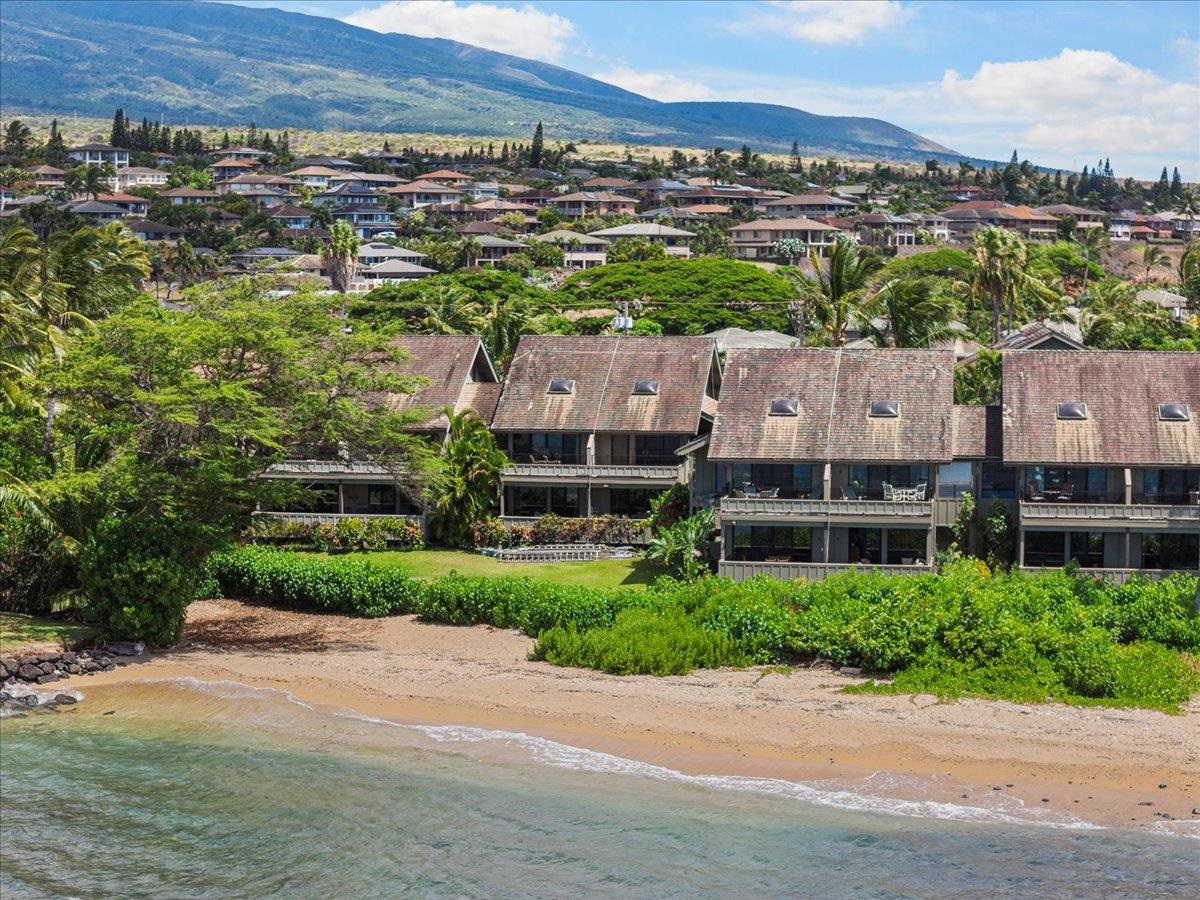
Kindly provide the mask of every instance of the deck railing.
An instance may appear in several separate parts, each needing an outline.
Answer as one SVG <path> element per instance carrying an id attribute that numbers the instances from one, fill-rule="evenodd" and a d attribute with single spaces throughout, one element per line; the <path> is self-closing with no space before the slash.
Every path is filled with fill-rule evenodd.
<path id="1" fill-rule="evenodd" d="M 719 564 L 719 574 L 737 581 L 764 575 L 779 580 L 793 580 L 797 579 L 816 580 L 855 569 L 866 571 L 878 571 L 886 575 L 908 575 L 927 574 L 933 571 L 931 565 L 878 565 L 830 563 L 820 563 L 722 560 Z"/>
<path id="2" fill-rule="evenodd" d="M 915 522 L 919 520 L 932 520 L 933 504 L 929 501 L 845 500 L 811 500 L 753 497 L 728 497 L 720 499 L 720 513 L 724 516 L 766 517 L 823 519 L 827 517 L 842 519 L 899 519 Z"/>
<path id="3" fill-rule="evenodd" d="M 372 513 L 363 513 L 351 512 L 341 513 L 308 511 L 304 512 L 289 512 L 265 511 L 259 510 L 251 514 L 256 517 L 266 517 L 312 525 L 323 524 L 335 524 L 338 520 L 351 519 L 390 519 L 410 521 L 424 528 L 425 516 L 420 514 Z"/>

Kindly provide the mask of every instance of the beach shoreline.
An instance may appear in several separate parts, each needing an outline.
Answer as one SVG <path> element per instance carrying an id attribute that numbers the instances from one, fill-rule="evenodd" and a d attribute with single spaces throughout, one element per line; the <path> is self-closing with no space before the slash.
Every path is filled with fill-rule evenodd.
<path id="1" fill-rule="evenodd" d="M 1178 717 L 1149 710 L 1069 707 L 976 700 L 942 703 L 932 696 L 847 695 L 841 689 L 860 680 L 828 669 L 701 671 L 684 677 L 618 676 L 527 661 L 533 641 L 520 633 L 481 626 L 459 628 L 418 622 L 410 616 L 371 620 L 283 611 L 231 601 L 202 601 L 191 606 L 185 637 L 179 648 L 109 672 L 67 682 L 73 689 L 140 680 L 188 679 L 235 682 L 285 692 L 306 703 L 415 726 L 465 726 L 522 734 L 695 775 L 776 779 L 971 808 L 1015 810 L 1022 820 L 1164 830 L 1200 836 L 1200 755 L 1200 702 L 1193 700 Z"/>

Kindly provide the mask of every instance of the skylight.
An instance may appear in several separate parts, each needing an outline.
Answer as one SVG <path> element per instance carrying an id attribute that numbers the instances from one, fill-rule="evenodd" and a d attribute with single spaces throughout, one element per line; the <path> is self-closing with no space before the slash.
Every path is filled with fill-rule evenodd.
<path id="1" fill-rule="evenodd" d="M 793 398 L 778 398 L 771 401 L 770 412 L 770 416 L 789 416 L 793 417 L 798 416 L 798 400 Z"/>
<path id="2" fill-rule="evenodd" d="M 645 379 L 635 381 L 632 394 L 647 396 L 658 395 L 660 386 L 660 380 Z"/>
<path id="3" fill-rule="evenodd" d="M 1087 404 L 1080 401 L 1074 401 L 1072 402 L 1063 402 L 1057 404 L 1057 418 L 1060 420 L 1088 420 L 1088 415 Z"/>
<path id="4" fill-rule="evenodd" d="M 876 400 L 871 402 L 869 416 L 877 418 L 897 418 L 900 414 L 900 408 L 899 401 L 895 400 Z"/>
<path id="5" fill-rule="evenodd" d="M 1166 421 L 1185 422 L 1191 419 L 1189 405 L 1185 403 L 1170 402 L 1158 405 L 1159 420 Z"/>
<path id="6" fill-rule="evenodd" d="M 568 395 L 573 394 L 575 383 L 574 379 L 559 378 L 551 380 L 547 393 L 551 394 Z"/>

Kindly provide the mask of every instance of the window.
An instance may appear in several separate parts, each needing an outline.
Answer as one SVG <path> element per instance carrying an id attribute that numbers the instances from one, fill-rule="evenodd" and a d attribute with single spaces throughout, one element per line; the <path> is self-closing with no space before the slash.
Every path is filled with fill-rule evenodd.
<path id="1" fill-rule="evenodd" d="M 575 518 L 583 515 L 581 500 L 582 489 L 575 487 L 551 487 L 550 492 L 550 511 L 556 515 Z"/>
<path id="2" fill-rule="evenodd" d="M 1100 532 L 1070 532 L 1070 558 L 1085 568 L 1099 568 L 1104 566 L 1104 534 Z"/>
<path id="3" fill-rule="evenodd" d="M 798 400 L 793 398 L 777 398 L 771 401 L 770 410 L 770 416 L 788 416 L 793 417 L 798 416 Z"/>
<path id="4" fill-rule="evenodd" d="M 811 465 L 763 464 L 735 464 L 732 468 L 732 487 L 737 490 L 758 493 L 765 490 L 777 490 L 779 499 L 820 499 L 822 491 L 822 482 L 814 473 L 815 467 Z"/>
<path id="5" fill-rule="evenodd" d="M 939 466 L 938 473 L 938 496 L 944 498 L 959 498 L 965 492 L 972 490 L 972 477 L 973 467 L 970 461 L 958 461 L 953 463 Z"/>
<path id="6" fill-rule="evenodd" d="M 677 465 L 682 461 L 675 453 L 676 448 L 681 445 L 681 441 L 676 435 L 637 435 L 634 439 L 634 465 Z"/>
<path id="7" fill-rule="evenodd" d="M 367 514 L 394 514 L 396 510 L 397 491 L 394 485 L 386 484 L 382 485 L 368 485 Z"/>
<path id="8" fill-rule="evenodd" d="M 580 435 L 571 433 L 512 434 L 512 457 L 515 462 L 559 462 L 567 464 L 583 464 L 584 454 L 580 446 Z"/>
<path id="9" fill-rule="evenodd" d="M 1088 419 L 1087 403 L 1077 401 L 1058 403 L 1056 416 L 1060 420 L 1084 420 Z"/>
<path id="10" fill-rule="evenodd" d="M 1190 409 L 1188 404 L 1171 402 L 1158 405 L 1159 420 L 1168 421 L 1183 422 L 1190 421 Z"/>
<path id="11" fill-rule="evenodd" d="M 854 488 L 855 499 L 883 499 L 883 486 L 885 482 L 893 487 L 906 488 L 913 488 L 922 483 L 927 485 L 929 481 L 929 465 L 851 465 L 850 470 L 850 487 Z"/>
<path id="12" fill-rule="evenodd" d="M 887 564 L 892 565 L 913 565 L 918 560 L 925 560 L 927 556 L 927 532 L 919 529 L 887 529 L 887 536 L 888 549 L 887 554 Z"/>
<path id="13" fill-rule="evenodd" d="M 637 380 L 634 385 L 633 394 L 640 396 L 653 396 L 659 394 L 660 380 L 653 380 L 647 379 L 645 380 Z"/>
<path id="14" fill-rule="evenodd" d="M 848 533 L 848 561 L 853 564 L 868 563 L 877 565 L 882 563 L 882 528 L 849 528 Z"/>
<path id="15" fill-rule="evenodd" d="M 1064 563 L 1064 533 L 1059 531 L 1027 531 L 1025 535 L 1024 565 L 1034 567 L 1061 567 Z"/>
<path id="16" fill-rule="evenodd" d="M 982 498 L 989 498 L 1014 499 L 1016 495 L 1016 470 L 993 461 L 985 461 L 982 466 L 981 473 L 981 486 L 980 493 Z"/>
<path id="17" fill-rule="evenodd" d="M 876 400 L 871 402 L 870 407 L 870 416 L 876 418 L 896 418 L 900 416 L 899 401 L 895 400 Z"/>
<path id="18" fill-rule="evenodd" d="M 1194 570 L 1200 566 L 1200 535 L 1168 532 L 1147 534 L 1142 537 L 1142 567 L 1149 569 L 1182 570 Z"/>
<path id="19" fill-rule="evenodd" d="M 651 500 L 661 492 L 653 489 L 633 488 L 611 488 L 610 493 L 610 514 L 635 518 L 645 517 L 649 513 Z"/>
<path id="20" fill-rule="evenodd" d="M 812 528 L 807 526 L 766 526 L 737 524 L 733 527 L 734 534 L 732 558 L 739 561 L 768 561 L 811 562 L 813 558 L 812 543 Z"/>
<path id="21" fill-rule="evenodd" d="M 561 378 L 551 380 L 547 392 L 549 394 L 569 395 L 574 393 L 575 381 L 571 379 Z"/>

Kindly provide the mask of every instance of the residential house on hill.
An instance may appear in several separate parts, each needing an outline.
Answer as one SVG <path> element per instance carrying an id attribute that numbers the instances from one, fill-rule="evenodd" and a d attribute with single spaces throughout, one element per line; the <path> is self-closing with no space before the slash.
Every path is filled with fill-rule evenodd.
<path id="1" fill-rule="evenodd" d="M 90 143 L 78 147 L 70 148 L 67 152 L 68 157 L 76 163 L 91 166 L 98 166 L 107 163 L 117 169 L 129 166 L 130 150 L 100 143 Z"/>
<path id="2" fill-rule="evenodd" d="M 597 230 L 590 234 L 609 241 L 621 239 L 644 240 L 664 246 L 667 256 L 673 258 L 691 258 L 691 241 L 696 237 L 696 233 L 662 224 L 647 222 L 638 222 Z"/>
<path id="3" fill-rule="evenodd" d="M 790 195 L 765 202 L 762 207 L 765 214 L 773 217 L 788 218 L 849 215 L 857 209 L 856 203 L 826 194 L 802 194 L 800 195 Z"/>
<path id="4" fill-rule="evenodd" d="M 614 215 L 632 215 L 636 210 L 636 200 L 615 193 L 599 191 L 584 191 L 558 196 L 548 201 L 547 205 L 555 209 L 565 218 L 600 217 Z"/>
<path id="5" fill-rule="evenodd" d="M 789 219 L 760 219 L 733 226 L 728 231 L 734 247 L 735 256 L 740 259 L 768 259 L 776 257 L 775 244 L 785 239 L 797 239 L 807 248 L 823 253 L 833 244 L 841 230 L 831 225 L 807 218 Z"/>
<path id="6" fill-rule="evenodd" d="M 556 230 L 531 236 L 530 241 L 552 243 L 561 247 L 564 255 L 564 267 L 572 269 L 586 269 L 606 264 L 608 241 L 593 234 L 585 234 L 564 229 Z"/>

